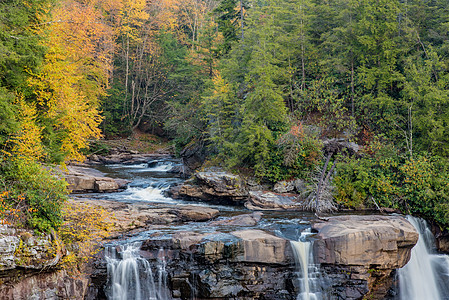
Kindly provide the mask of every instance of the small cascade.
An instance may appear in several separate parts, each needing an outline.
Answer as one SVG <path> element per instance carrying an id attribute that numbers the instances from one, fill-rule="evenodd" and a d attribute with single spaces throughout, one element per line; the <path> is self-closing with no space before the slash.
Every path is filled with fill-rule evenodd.
<path id="1" fill-rule="evenodd" d="M 164 192 L 168 190 L 170 186 L 163 183 L 151 182 L 150 185 L 144 188 L 140 187 L 129 187 L 126 191 L 126 195 L 122 195 L 122 199 L 133 201 L 139 201 L 159 203 L 175 204 L 179 203 L 177 201 L 171 198 L 164 195 Z"/>
<path id="2" fill-rule="evenodd" d="M 163 250 L 159 252 L 160 260 L 158 256 L 157 275 L 157 285 L 153 274 L 151 266 L 147 260 L 143 258 L 139 254 L 141 243 L 136 242 L 120 246 L 118 252 L 116 247 L 105 247 L 105 256 L 107 264 L 108 280 L 108 284 L 106 293 L 109 300 L 161 300 L 170 299 L 167 284 L 167 273 L 165 269 L 166 264 Z"/>
<path id="3" fill-rule="evenodd" d="M 300 237 L 298 241 L 290 241 L 293 251 L 295 258 L 295 260 L 299 270 L 298 275 L 300 287 L 300 292 L 298 296 L 297 295 L 297 300 L 318 300 L 322 299 L 321 292 L 321 279 L 320 273 L 319 266 L 314 264 L 313 258 L 312 247 L 312 242 L 306 240 L 306 237 L 311 234 L 309 229 L 302 232 Z"/>
<path id="4" fill-rule="evenodd" d="M 162 160 L 158 161 L 152 161 L 148 163 L 148 167 L 147 171 L 158 172 L 166 172 L 170 170 L 174 167 L 175 164 L 173 162 L 169 161 Z"/>
<path id="5" fill-rule="evenodd" d="M 170 291 L 169 291 L 167 283 L 168 279 L 168 274 L 166 270 L 166 266 L 167 264 L 165 258 L 165 253 L 163 248 L 161 248 L 158 253 L 158 263 L 157 267 L 158 271 L 158 289 L 157 287 L 158 293 L 158 299 L 167 299 L 171 298 L 169 297 Z"/>
<path id="6" fill-rule="evenodd" d="M 438 300 L 449 299 L 449 256 L 436 254 L 436 250 L 434 237 L 425 220 L 415 218 L 411 216 L 407 216 L 408 221 L 415 227 L 419 234 L 419 238 L 418 242 L 412 250 L 410 261 L 402 268 L 398 270 L 399 282 L 399 292 L 400 300 L 418 300 L 427 299 Z"/>

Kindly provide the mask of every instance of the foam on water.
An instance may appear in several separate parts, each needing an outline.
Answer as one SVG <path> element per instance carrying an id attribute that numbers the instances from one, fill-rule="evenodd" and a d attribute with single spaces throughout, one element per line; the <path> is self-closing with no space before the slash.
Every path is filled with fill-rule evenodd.
<path id="1" fill-rule="evenodd" d="M 158 270 L 156 274 L 153 273 L 152 267 L 148 261 L 140 256 L 140 252 L 141 242 L 136 242 L 114 247 L 105 247 L 105 256 L 107 264 L 108 280 L 106 292 L 108 300 L 166 300 L 171 299 L 167 284 L 167 274 L 165 270 L 165 256 L 162 248 L 159 252 L 158 259 L 155 268 Z"/>
<path id="2" fill-rule="evenodd" d="M 151 202 L 164 203 L 175 204 L 179 202 L 171 198 L 167 197 L 163 194 L 170 186 L 164 186 L 156 187 L 150 186 L 145 188 L 137 187 L 129 187 L 126 191 L 125 199 L 135 201 L 140 201 Z"/>
<path id="3" fill-rule="evenodd" d="M 313 242 L 307 240 L 307 236 L 311 235 L 310 229 L 305 229 L 301 234 L 298 241 L 290 241 L 293 251 L 296 263 L 298 267 L 298 276 L 300 292 L 297 296 L 297 300 L 322 300 L 321 285 L 321 277 L 319 267 L 318 265 L 314 264 L 312 249 Z"/>
<path id="4" fill-rule="evenodd" d="M 434 237 L 425 220 L 419 219 L 411 216 L 407 216 L 408 221 L 415 227 L 419 234 L 419 240 L 412 250 L 410 261 L 402 268 L 398 270 L 399 280 L 399 295 L 401 300 L 422 300 L 426 299 L 437 300 L 449 299 L 449 260 L 447 255 L 440 255 L 435 253 L 435 248 Z"/>

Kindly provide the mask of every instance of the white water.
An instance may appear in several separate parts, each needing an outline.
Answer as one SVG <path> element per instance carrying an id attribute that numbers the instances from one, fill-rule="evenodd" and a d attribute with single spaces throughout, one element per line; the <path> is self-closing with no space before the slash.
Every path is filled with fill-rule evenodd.
<path id="1" fill-rule="evenodd" d="M 170 186 L 164 186 L 160 185 L 162 186 L 156 187 L 150 186 L 146 188 L 135 187 L 131 187 L 126 190 L 127 194 L 124 199 L 144 201 L 150 202 L 167 203 L 172 204 L 176 204 L 177 202 L 171 198 L 167 197 L 163 194 Z"/>
<path id="2" fill-rule="evenodd" d="M 107 296 L 109 300 L 161 300 L 170 299 L 167 285 L 167 274 L 165 270 L 165 259 L 163 250 L 159 252 L 158 264 L 157 285 L 154 278 L 151 266 L 148 261 L 141 257 L 139 253 L 141 244 L 139 243 L 133 243 L 125 245 L 121 245 L 119 251 L 114 247 L 109 247 L 105 248 L 105 256 L 107 264 L 108 279 Z"/>
<path id="3" fill-rule="evenodd" d="M 399 292 L 400 300 L 438 300 L 449 299 L 449 257 L 446 255 L 435 254 L 435 248 L 434 237 L 424 220 L 407 216 L 408 221 L 415 227 L 419 234 L 419 240 L 412 250 L 410 261 L 402 268 L 398 270 L 399 280 Z"/>
<path id="4" fill-rule="evenodd" d="M 169 161 L 154 161 L 149 163 L 150 166 L 147 168 L 141 170 L 141 172 L 147 172 L 145 171 L 156 172 L 166 172 L 172 169 L 174 165 L 174 163 Z"/>
<path id="5" fill-rule="evenodd" d="M 299 274 L 299 278 L 300 292 L 297 297 L 297 300 L 317 300 L 321 299 L 320 286 L 320 277 L 319 266 L 315 265 L 313 261 L 312 245 L 312 241 L 307 241 L 306 238 L 310 234 L 310 230 L 301 233 L 299 241 L 290 241 L 293 251 L 295 258 L 296 263 L 300 270 Z"/>

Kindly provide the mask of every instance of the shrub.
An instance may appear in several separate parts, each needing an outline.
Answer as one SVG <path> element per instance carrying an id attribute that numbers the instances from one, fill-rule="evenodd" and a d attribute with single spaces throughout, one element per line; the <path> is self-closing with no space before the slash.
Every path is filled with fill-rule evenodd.
<path id="1" fill-rule="evenodd" d="M 4 185 L 2 188 L 4 193 L 8 189 L 8 197 L 3 199 L 9 206 L 20 210 L 20 214 L 17 212 L 18 217 L 12 220 L 15 225 L 24 227 L 28 226 L 35 229 L 48 232 L 53 228 L 57 228 L 62 222 L 61 206 L 67 198 L 66 184 L 65 181 L 59 179 L 37 162 L 31 161 L 15 160 L 17 161 L 3 161 L 0 166 L 1 180 Z"/>
<path id="2" fill-rule="evenodd" d="M 305 178 L 309 176 L 311 171 L 313 171 L 317 165 L 321 163 L 322 151 L 321 152 L 322 145 L 320 141 L 312 131 L 305 128 L 301 124 L 292 126 L 288 132 L 283 134 L 277 139 L 276 144 L 272 145 L 270 155 L 265 174 L 262 176 L 266 179 L 272 182 L 294 178 Z"/>
<path id="3" fill-rule="evenodd" d="M 58 231 L 59 235 L 69 251 L 69 254 L 64 257 L 61 263 L 73 271 L 83 263 L 87 262 L 99 249 L 95 247 L 101 240 L 110 235 L 113 224 L 109 216 L 110 214 L 100 207 L 80 203 L 66 202 L 62 208 L 64 220 Z"/>
<path id="4" fill-rule="evenodd" d="M 360 158 L 349 158 L 345 161 L 339 163 L 337 167 L 337 175 L 334 182 L 337 188 L 335 196 L 337 203 L 344 206 L 356 208 L 365 207 L 374 207 L 374 202 L 383 207 L 400 209 L 404 212 L 419 215 L 436 222 L 449 229 L 449 174 L 446 160 L 438 157 L 417 156 L 411 159 L 407 157 L 382 155 L 377 154 Z"/>

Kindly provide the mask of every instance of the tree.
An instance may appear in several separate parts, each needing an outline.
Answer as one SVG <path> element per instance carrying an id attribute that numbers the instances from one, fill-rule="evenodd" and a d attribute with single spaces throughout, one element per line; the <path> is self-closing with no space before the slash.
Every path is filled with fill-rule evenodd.
<path id="1" fill-rule="evenodd" d="M 88 146 L 89 138 L 96 138 L 100 136 L 99 125 L 101 121 L 99 109 L 99 98 L 105 95 L 110 67 L 112 52 L 112 30 L 102 22 L 103 15 L 96 8 L 97 3 L 86 4 L 68 0 L 52 11 L 52 21 L 47 22 L 48 37 L 45 43 L 48 49 L 41 72 L 33 73 L 33 77 L 29 79 L 29 84 L 34 90 L 39 117 L 46 126 L 46 133 L 45 141 L 50 159 L 58 160 L 58 153 L 64 154 L 62 159 L 84 159 L 80 151 Z"/>

